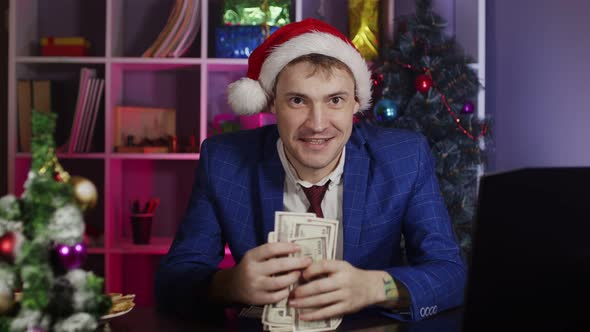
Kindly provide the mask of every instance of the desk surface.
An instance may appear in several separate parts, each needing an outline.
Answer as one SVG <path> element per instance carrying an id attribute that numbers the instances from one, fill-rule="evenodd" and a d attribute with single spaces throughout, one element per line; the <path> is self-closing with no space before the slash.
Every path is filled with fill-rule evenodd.
<path id="1" fill-rule="evenodd" d="M 222 331 L 262 331 L 262 325 L 260 320 L 249 318 L 234 318 L 230 316 L 224 321 L 185 321 L 157 313 L 153 308 L 134 308 L 131 312 L 109 321 L 107 326 L 103 326 L 103 331 L 111 331 L 115 332 L 124 331 L 128 332 L 139 331 L 145 332 L 160 331 L 209 331 L 213 332 Z M 362 313 L 346 316 L 337 331 L 380 332 L 429 332 L 433 331 L 442 332 L 459 332 L 461 325 L 462 309 L 456 309 L 441 313 L 424 321 L 409 323 L 404 323 L 373 313 Z"/>

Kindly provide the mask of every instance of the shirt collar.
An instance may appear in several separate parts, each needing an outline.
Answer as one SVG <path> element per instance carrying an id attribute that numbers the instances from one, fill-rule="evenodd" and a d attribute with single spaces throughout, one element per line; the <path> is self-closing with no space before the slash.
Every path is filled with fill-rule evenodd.
<path id="1" fill-rule="evenodd" d="M 344 145 L 338 164 L 334 170 L 329 174 L 316 183 L 311 183 L 307 181 L 299 179 L 296 171 L 288 160 L 284 151 L 284 146 L 282 141 L 280 137 L 279 137 L 276 144 L 280 160 L 286 174 L 286 178 L 293 183 L 308 188 L 314 185 L 319 186 L 323 186 L 327 181 L 331 181 L 328 188 L 329 189 L 336 185 L 340 184 L 342 177 L 344 167 L 346 148 Z M 300 186 L 296 186 L 297 190 L 300 190 Z"/>

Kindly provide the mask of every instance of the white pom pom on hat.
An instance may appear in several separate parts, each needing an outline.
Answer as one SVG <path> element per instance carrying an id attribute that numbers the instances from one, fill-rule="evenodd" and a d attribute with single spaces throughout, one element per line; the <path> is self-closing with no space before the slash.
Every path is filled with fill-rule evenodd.
<path id="1" fill-rule="evenodd" d="M 247 76 L 229 85 L 228 90 L 228 102 L 237 115 L 251 115 L 263 111 L 267 106 L 276 77 L 289 62 L 301 56 L 313 53 L 327 55 L 335 58 L 347 65 L 353 74 L 356 85 L 356 95 L 359 101 L 361 111 L 366 110 L 370 107 L 371 97 L 371 73 L 366 62 L 350 40 L 334 27 L 320 20 L 311 18 L 283 26 L 269 36 L 264 43 L 255 49 L 248 59 L 248 69 Z"/>

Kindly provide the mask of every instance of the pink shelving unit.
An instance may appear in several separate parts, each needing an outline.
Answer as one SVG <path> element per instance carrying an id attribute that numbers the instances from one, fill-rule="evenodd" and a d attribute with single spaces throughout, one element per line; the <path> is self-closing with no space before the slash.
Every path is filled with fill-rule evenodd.
<path id="1" fill-rule="evenodd" d="M 113 150 L 114 112 L 117 105 L 134 105 L 150 107 L 167 107 L 177 109 L 177 135 L 195 136 L 199 145 L 208 136 L 208 125 L 215 114 L 229 111 L 223 93 L 228 82 L 244 75 L 247 67 L 247 59 L 219 59 L 213 57 L 212 42 L 215 33 L 210 27 L 218 24 L 223 1 L 198 0 L 201 10 L 201 21 L 199 35 L 184 58 L 142 58 L 141 53 L 155 40 L 168 17 L 175 0 L 10 0 L 9 99 L 9 161 L 10 192 L 20 195 L 31 163 L 31 154 L 18 151 L 18 120 L 16 84 L 18 80 L 48 79 L 53 80 L 67 79 L 77 83 L 80 67 L 96 68 L 99 77 L 105 78 L 105 88 L 96 132 L 93 138 L 93 150 L 89 153 L 58 153 L 59 160 L 71 174 L 85 176 L 94 182 L 99 192 L 99 205 L 85 217 L 90 235 L 89 252 L 85 267 L 106 278 L 106 292 L 136 293 L 136 303 L 146 306 L 153 304 L 153 275 L 157 268 L 159 260 L 168 250 L 186 208 L 193 180 L 194 171 L 199 161 L 199 153 L 160 153 L 154 154 L 118 153 Z M 39 48 L 32 46 L 44 35 L 63 36 L 86 36 L 92 44 L 92 57 L 41 57 Z M 136 199 L 144 201 L 153 196 L 161 197 L 161 203 L 153 218 L 151 244 L 139 245 L 133 244 L 129 218 L 131 202 Z M 67 135 L 69 128 L 64 127 L 72 110 L 59 109 L 58 134 Z M 235 264 L 228 249 L 220 267 L 229 267 Z M 293 6 L 300 7 L 302 2 L 296 1 Z"/>
<path id="2" fill-rule="evenodd" d="M 9 191 L 20 196 L 31 162 L 31 153 L 18 152 L 17 81 L 27 79 L 71 80 L 76 83 L 72 95 L 77 93 L 77 80 L 81 67 L 93 67 L 106 82 L 91 153 L 58 153 L 61 163 L 72 174 L 87 177 L 95 183 L 99 192 L 99 205 L 85 217 L 90 236 L 89 256 L 85 267 L 106 278 L 106 292 L 135 293 L 137 305 L 153 305 L 153 275 L 160 259 L 168 250 L 186 208 L 200 156 L 198 152 L 145 154 L 115 152 L 113 146 L 115 107 L 121 105 L 175 108 L 176 112 L 176 129 L 179 136 L 196 136 L 198 146 L 207 137 L 212 119 L 219 114 L 230 111 L 225 100 L 225 90 L 228 83 L 245 75 L 248 60 L 214 58 L 214 27 L 220 25 L 223 0 L 198 0 L 201 12 L 200 32 L 185 57 L 179 58 L 142 58 L 141 54 L 156 38 L 166 22 L 175 0 L 10 0 L 9 59 L 9 130 L 8 135 Z M 136 199 L 144 201 L 153 196 L 161 197 L 161 203 L 154 216 L 151 242 L 147 245 L 133 245 L 129 218 L 131 202 Z M 38 40 L 45 35 L 60 36 L 86 36 L 92 44 L 91 57 L 41 57 Z M 326 0 L 324 19 L 346 32 L 348 19 L 347 9 L 340 0 Z M 293 0 L 292 19 L 296 20 L 317 15 L 318 1 Z M 67 138 L 70 129 L 67 118 L 72 115 L 72 109 L 62 108 L 55 110 L 59 115 L 57 141 Z M 228 267 L 234 264 L 228 249 L 220 267 Z"/>

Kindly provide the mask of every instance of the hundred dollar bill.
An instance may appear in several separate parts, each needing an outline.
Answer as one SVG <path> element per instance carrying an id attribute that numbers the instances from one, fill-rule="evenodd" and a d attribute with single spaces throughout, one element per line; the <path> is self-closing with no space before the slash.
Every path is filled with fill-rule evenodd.
<path id="1" fill-rule="evenodd" d="M 334 225 L 334 230 L 330 233 L 331 238 L 329 239 L 331 246 L 330 245 L 331 253 L 329 250 L 328 254 L 328 258 L 326 259 L 335 259 L 336 257 L 337 248 L 338 242 L 338 238 L 340 223 L 338 220 L 327 219 L 323 218 L 310 218 L 310 222 L 317 222 L 326 223 Z"/>
<path id="2" fill-rule="evenodd" d="M 296 237 L 300 238 L 322 236 L 326 235 L 328 239 L 327 244 L 327 255 L 326 259 L 334 259 L 335 257 L 336 241 L 338 229 L 338 221 L 334 220 L 319 218 L 308 218 L 306 222 L 296 222 L 294 232 Z"/>
<path id="3" fill-rule="evenodd" d="M 342 321 L 343 320 L 342 317 L 335 317 L 330 319 L 331 323 L 331 329 L 334 330 L 338 328 Z"/>
<path id="4" fill-rule="evenodd" d="M 263 324 L 266 324 L 272 326 L 292 326 L 294 318 L 288 314 L 288 310 L 285 308 L 277 308 L 272 305 L 265 305 L 263 312 L 262 319 Z"/>
<path id="5" fill-rule="evenodd" d="M 300 222 L 306 222 L 308 218 L 316 217 L 315 213 L 305 213 L 283 212 L 276 212 L 275 215 L 275 229 L 274 227 L 275 237 L 277 242 L 288 242 L 289 238 L 295 237 L 294 230 L 295 223 Z"/>
<path id="6" fill-rule="evenodd" d="M 314 263 L 315 262 L 327 259 L 327 248 L 328 236 L 323 234 L 323 236 L 298 238 L 300 237 L 289 238 L 289 242 L 297 244 L 301 247 L 300 251 L 291 255 L 294 257 L 310 257 Z M 315 321 L 303 321 L 298 318 L 300 310 L 295 310 L 293 325 L 293 331 L 305 331 L 310 332 L 331 330 L 331 323 L 330 319 L 327 319 Z"/>
<path id="7" fill-rule="evenodd" d="M 272 326 L 291 326 L 293 321 L 292 310 L 287 309 L 287 298 L 286 298 L 276 303 L 265 305 L 262 314 L 262 323 Z M 267 242 L 270 243 L 276 242 L 276 233 L 272 231 L 267 234 Z"/>

